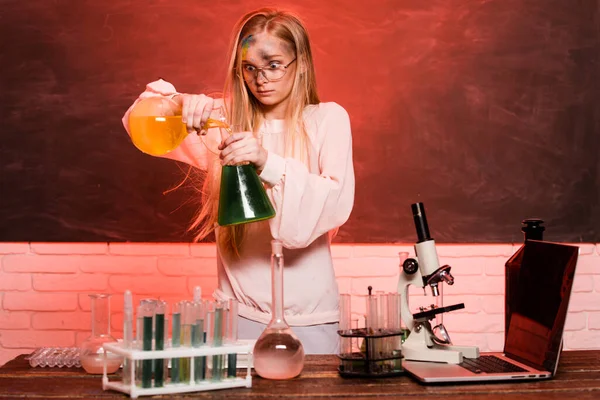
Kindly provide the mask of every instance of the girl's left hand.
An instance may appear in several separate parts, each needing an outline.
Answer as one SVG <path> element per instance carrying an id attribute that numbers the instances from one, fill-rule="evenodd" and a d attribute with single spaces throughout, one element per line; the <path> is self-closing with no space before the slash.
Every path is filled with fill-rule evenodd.
<path id="1" fill-rule="evenodd" d="M 236 132 L 227 137 L 219 146 L 221 162 L 222 165 L 235 165 L 246 162 L 252 163 L 258 171 L 262 171 L 267 159 L 267 151 L 259 144 L 257 139 L 252 132 Z"/>

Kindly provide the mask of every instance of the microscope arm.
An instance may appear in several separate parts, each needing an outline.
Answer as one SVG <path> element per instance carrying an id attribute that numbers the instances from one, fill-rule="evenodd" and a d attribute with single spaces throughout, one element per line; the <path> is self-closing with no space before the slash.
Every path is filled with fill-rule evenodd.
<path id="1" fill-rule="evenodd" d="M 417 271 L 415 274 L 408 275 L 402 272 L 399 279 L 398 288 L 398 292 L 401 293 L 401 317 L 407 329 L 411 331 L 415 328 L 415 323 L 412 312 L 410 311 L 409 302 L 409 287 L 411 284 L 419 287 L 423 287 L 423 280 L 421 274 Z"/>

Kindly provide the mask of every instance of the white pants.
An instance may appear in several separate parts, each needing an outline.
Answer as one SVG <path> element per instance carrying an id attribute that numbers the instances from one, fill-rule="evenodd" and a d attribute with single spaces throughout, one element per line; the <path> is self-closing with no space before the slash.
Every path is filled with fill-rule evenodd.
<path id="1" fill-rule="evenodd" d="M 307 326 L 295 326 L 290 328 L 302 343 L 305 354 L 338 354 L 339 342 L 338 327 L 339 323 L 330 323 L 326 324 Z M 257 340 L 267 325 L 247 319 L 242 317 L 238 317 L 238 337 L 241 339 L 248 339 Z"/>

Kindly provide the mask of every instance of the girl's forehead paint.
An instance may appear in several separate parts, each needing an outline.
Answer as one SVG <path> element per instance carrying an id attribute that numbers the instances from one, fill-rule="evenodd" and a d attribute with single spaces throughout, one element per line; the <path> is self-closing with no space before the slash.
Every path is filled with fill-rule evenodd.
<path id="1" fill-rule="evenodd" d="M 246 59 L 247 52 L 250 46 L 250 45 L 253 41 L 253 37 L 252 35 L 248 35 L 247 37 L 243 39 L 241 43 L 242 57 L 243 60 Z"/>

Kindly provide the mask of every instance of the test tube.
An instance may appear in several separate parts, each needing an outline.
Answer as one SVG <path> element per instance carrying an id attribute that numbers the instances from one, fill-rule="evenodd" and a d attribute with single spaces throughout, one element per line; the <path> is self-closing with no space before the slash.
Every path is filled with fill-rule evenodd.
<path id="1" fill-rule="evenodd" d="M 376 293 L 378 304 L 378 327 L 379 333 L 383 333 L 387 328 L 388 320 L 388 305 L 387 294 L 383 291 L 377 291 Z M 380 357 L 387 357 L 390 351 L 391 347 L 389 337 L 384 337 L 379 339 L 378 340 L 379 347 L 378 349 Z"/>
<path id="2" fill-rule="evenodd" d="M 351 298 L 350 294 L 340 294 L 339 308 L 340 310 L 340 318 L 339 329 L 346 334 L 350 333 L 351 327 Z M 352 337 L 340 337 L 340 353 L 345 355 L 352 353 Z"/>
<path id="3" fill-rule="evenodd" d="M 230 299 L 228 302 L 227 334 L 227 342 L 234 345 L 237 343 L 238 337 L 238 330 L 237 326 L 238 318 L 238 302 L 234 299 Z M 237 354 L 235 353 L 228 354 L 227 371 L 227 378 L 235 378 L 237 375 Z"/>
<path id="4" fill-rule="evenodd" d="M 167 307 L 167 303 L 163 301 L 158 301 L 156 304 L 154 316 L 155 330 L 155 350 L 164 350 L 165 328 L 165 314 Z M 164 363 L 164 359 L 160 358 L 154 360 L 154 387 L 162 387 L 164 384 L 165 373 Z"/>
<path id="5" fill-rule="evenodd" d="M 378 328 L 379 319 L 378 314 L 378 304 L 377 297 L 372 295 L 371 292 L 372 287 L 369 285 L 369 294 L 366 299 L 366 308 L 367 312 L 366 319 L 366 332 L 369 336 L 375 334 Z M 377 345 L 377 339 L 370 338 L 366 337 L 366 344 L 367 358 L 371 360 L 377 358 L 378 352 Z"/>
<path id="6" fill-rule="evenodd" d="M 205 303 L 205 330 L 206 338 L 205 343 L 212 347 L 214 343 L 213 337 L 214 335 L 214 327 L 215 319 L 214 321 L 215 313 L 215 304 L 209 301 Z M 208 374 L 211 375 L 213 374 L 213 370 L 212 361 L 209 365 L 207 361 Z M 210 376 L 207 376 L 208 379 Z"/>
<path id="7" fill-rule="evenodd" d="M 130 290 L 126 290 L 124 294 L 124 310 L 123 333 L 123 345 L 125 349 L 131 349 L 133 342 L 133 315 L 132 294 Z M 123 383 L 127 385 L 131 384 L 133 378 L 132 375 L 133 370 L 132 367 L 132 360 L 127 357 L 125 357 L 123 361 Z"/>
<path id="8" fill-rule="evenodd" d="M 224 310 L 223 303 L 220 302 L 216 305 L 214 314 L 213 339 L 213 347 L 221 347 L 223 344 L 223 329 L 225 320 L 224 319 Z M 223 374 L 223 355 L 213 355 L 213 368 L 212 381 L 221 381 Z"/>
<path id="9" fill-rule="evenodd" d="M 136 335 L 135 348 L 139 350 L 143 350 L 144 336 L 144 310 L 148 307 L 152 308 L 157 299 L 149 298 L 140 300 L 139 306 L 137 307 L 136 324 Z M 136 385 L 141 386 L 142 382 L 143 374 L 143 360 L 135 360 L 135 379 Z"/>
<path id="10" fill-rule="evenodd" d="M 400 294 L 392 292 L 388 296 L 388 328 L 393 331 L 398 333 L 402 332 L 401 326 L 400 309 Z M 395 371 L 402 369 L 402 362 L 401 358 L 402 352 L 402 336 L 400 333 L 399 335 L 390 337 L 390 351 L 393 357 L 398 357 L 392 361 L 392 366 Z"/>
<path id="11" fill-rule="evenodd" d="M 147 351 L 152 351 L 153 335 L 153 327 L 154 305 L 153 303 L 145 303 L 140 308 L 143 321 L 143 328 L 142 339 L 143 341 L 142 350 Z M 152 358 L 147 360 L 143 360 L 142 365 L 142 388 L 150 388 L 152 380 Z"/>
<path id="12" fill-rule="evenodd" d="M 194 303 L 194 311 L 195 321 L 192 327 L 192 347 L 197 348 L 203 346 L 205 341 L 204 326 L 204 317 L 203 313 L 204 309 L 202 302 L 200 301 Z M 199 383 L 205 379 L 206 356 L 194 357 L 194 382 Z"/>
<path id="13" fill-rule="evenodd" d="M 177 303 L 173 305 L 172 318 L 172 347 L 176 348 L 180 347 L 181 331 L 181 303 Z M 179 358 L 172 358 L 171 361 L 171 382 L 176 383 L 180 382 L 180 363 Z"/>
<path id="14" fill-rule="evenodd" d="M 182 346 L 187 347 L 192 347 L 192 340 L 191 336 L 192 332 L 192 326 L 195 321 L 195 316 L 193 308 L 193 303 L 184 300 L 181 307 L 182 311 L 182 317 L 181 336 L 180 341 Z M 180 368 L 179 372 L 180 376 L 180 382 L 190 383 L 190 363 L 191 359 L 188 357 L 180 358 Z"/>

